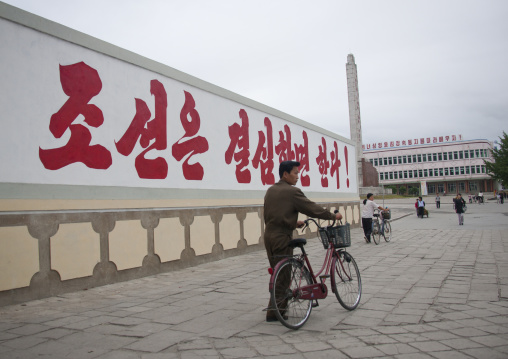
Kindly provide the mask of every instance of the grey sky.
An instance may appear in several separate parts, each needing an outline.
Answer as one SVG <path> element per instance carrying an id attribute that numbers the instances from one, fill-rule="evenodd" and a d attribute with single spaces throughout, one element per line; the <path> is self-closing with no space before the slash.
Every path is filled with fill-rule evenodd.
<path id="1" fill-rule="evenodd" d="M 6 0 L 12 5 L 137 53 L 349 138 L 349 119 L 345 65 L 349 52 L 354 55 L 358 66 L 360 101 L 364 143 L 459 134 L 466 139 L 485 138 L 495 141 L 508 127 L 508 1 L 500 0 L 351 1 L 243 0 Z"/>

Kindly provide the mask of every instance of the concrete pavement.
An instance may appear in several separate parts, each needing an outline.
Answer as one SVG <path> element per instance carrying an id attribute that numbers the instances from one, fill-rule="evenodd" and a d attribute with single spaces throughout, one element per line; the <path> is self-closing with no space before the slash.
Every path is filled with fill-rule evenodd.
<path id="1" fill-rule="evenodd" d="M 451 206 L 451 197 L 442 198 L 442 209 L 436 209 L 430 196 L 426 201 L 431 217 L 422 219 L 416 218 L 413 200 L 386 200 L 384 204 L 393 209 L 393 240 L 376 245 L 364 243 L 362 229 L 352 230 L 353 245 L 347 250 L 354 256 L 361 270 L 363 290 L 360 306 L 352 313 L 342 308 L 332 293 L 314 309 L 307 323 L 298 331 L 289 330 L 279 323 L 265 323 L 262 310 L 268 300 L 268 263 L 262 251 L 178 271 L 21 304 L 0 308 L 0 358 L 148 358 L 254 358 L 258 357 L 301 358 L 508 358 L 508 204 L 470 205 L 465 217 L 465 226 L 460 226 Z M 316 239 L 308 243 L 307 247 L 314 269 L 319 269 L 325 251 Z"/>

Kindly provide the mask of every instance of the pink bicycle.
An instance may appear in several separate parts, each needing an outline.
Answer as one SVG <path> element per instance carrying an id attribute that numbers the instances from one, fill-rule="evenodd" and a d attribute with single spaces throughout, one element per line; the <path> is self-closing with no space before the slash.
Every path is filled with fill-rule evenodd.
<path id="1" fill-rule="evenodd" d="M 310 316 L 312 308 L 318 306 L 317 300 L 327 298 L 328 291 L 325 281 L 329 277 L 331 281 L 331 288 L 340 304 L 347 310 L 354 310 L 359 304 L 362 291 L 360 272 L 354 258 L 344 249 L 351 244 L 349 222 L 344 225 L 333 226 L 321 227 L 314 219 L 310 218 L 305 221 L 304 230 L 312 220 L 318 228 L 318 233 L 326 252 L 325 258 L 320 271 L 315 275 L 311 266 L 304 248 L 307 241 L 302 238 L 294 239 L 289 242 L 289 247 L 301 249 L 301 253 L 281 260 L 275 267 L 271 276 L 269 287 L 271 298 L 272 307 L 279 321 L 285 326 L 291 329 L 298 329 L 303 326 Z"/>

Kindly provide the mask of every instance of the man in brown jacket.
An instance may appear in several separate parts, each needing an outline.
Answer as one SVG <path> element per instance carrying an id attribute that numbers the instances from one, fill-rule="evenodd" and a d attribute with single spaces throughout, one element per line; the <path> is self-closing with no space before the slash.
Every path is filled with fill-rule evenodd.
<path id="1" fill-rule="evenodd" d="M 295 161 L 285 161 L 280 163 L 279 170 L 280 181 L 272 186 L 268 189 L 264 198 L 264 216 L 265 226 L 264 241 L 270 266 L 274 268 L 278 262 L 285 256 L 293 255 L 293 249 L 287 246 L 288 242 L 292 239 L 292 234 L 295 229 L 303 226 L 303 221 L 298 221 L 298 214 L 301 213 L 313 218 L 318 218 L 326 220 L 343 219 L 340 213 L 334 214 L 308 199 L 299 188 L 294 187 L 298 181 L 299 177 L 299 169 L 300 163 Z M 270 322 L 278 320 L 272 310 L 268 310 L 266 320 Z"/>

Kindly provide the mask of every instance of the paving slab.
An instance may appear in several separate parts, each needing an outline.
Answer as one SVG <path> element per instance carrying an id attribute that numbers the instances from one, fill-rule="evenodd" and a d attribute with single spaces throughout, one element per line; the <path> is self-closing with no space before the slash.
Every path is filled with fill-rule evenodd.
<path id="1" fill-rule="evenodd" d="M 276 322 L 266 324 L 264 308 L 269 300 L 267 265 L 264 250 L 191 268 L 35 301 L 0 308 L 0 358 L 88 358 L 112 359 L 207 358 L 256 358 L 260 357 L 297 358 L 508 358 L 508 206 L 492 204 L 468 206 L 464 226 L 459 226 L 456 214 L 444 201 L 441 209 L 430 208 L 430 218 L 416 218 L 413 201 L 409 200 L 386 200 L 384 204 L 392 209 L 392 238 L 390 242 L 381 241 L 379 245 L 365 243 L 361 228 L 352 229 L 352 246 L 347 249 L 354 257 L 361 271 L 363 292 L 359 307 L 351 312 L 341 307 L 332 292 L 314 308 L 308 321 L 300 330 L 293 331 Z M 325 252 L 316 238 L 308 241 L 307 248 L 312 266 L 319 269 Z"/>

